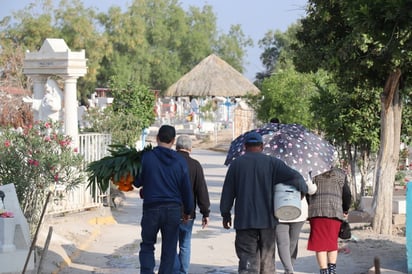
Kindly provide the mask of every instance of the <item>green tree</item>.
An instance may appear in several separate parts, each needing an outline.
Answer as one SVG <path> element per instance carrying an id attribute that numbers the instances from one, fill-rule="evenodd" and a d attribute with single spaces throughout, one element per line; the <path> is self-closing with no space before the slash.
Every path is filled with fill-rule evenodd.
<path id="1" fill-rule="evenodd" d="M 98 24 L 96 12 L 91 8 L 85 8 L 81 0 L 77 0 L 69 1 L 65 0 L 61 0 L 58 7 L 54 11 L 54 15 L 56 23 L 55 25 L 59 31 L 58 37 L 62 37 L 72 51 L 85 50 L 87 61 L 88 73 L 78 81 L 78 98 L 86 98 L 94 88 L 96 85 L 96 77 L 100 67 L 100 61 L 103 57 L 107 42 L 104 36 L 101 35 L 98 30 Z"/>
<path id="2" fill-rule="evenodd" d="M 228 35 L 222 34 L 218 40 L 216 28 L 216 17 L 210 5 L 206 5 L 202 8 L 190 7 L 188 13 L 184 10 L 178 0 L 133 0 L 124 12 L 119 6 L 112 6 L 107 12 L 95 13 L 93 9 L 84 7 L 80 0 L 71 1 L 61 0 L 55 9 L 51 0 L 39 0 L 11 17 L 4 18 L 0 23 L 1 30 L 0 45 L 2 50 L 0 57 L 7 68 L 18 68 L 7 72 L 5 78 L 10 79 L 14 77 L 19 85 L 30 88 L 22 71 L 22 66 L 25 50 L 37 51 L 47 37 L 56 37 L 64 39 L 72 51 L 85 49 L 88 60 L 88 74 L 79 80 L 78 99 L 84 102 L 96 86 L 133 90 L 135 86 L 141 85 L 149 89 L 163 91 L 205 57 L 216 50 L 240 71 L 243 71 L 243 61 L 245 50 L 251 40 L 245 37 L 240 26 L 233 26 Z M 132 143 L 136 138 L 136 132 L 147 126 L 146 121 L 154 121 L 143 115 L 137 116 L 144 119 L 138 120 L 134 114 L 118 109 L 106 108 L 106 120 L 117 135 L 112 138 L 118 142 Z M 116 75 L 116 85 L 112 87 L 109 81 Z M 96 112 L 89 115 L 92 117 L 101 114 Z M 148 107 L 152 108 L 153 104 L 147 100 Z M 95 123 L 94 128 L 105 128 Z M 131 86 L 120 84 L 130 82 Z M 152 110 L 145 113 L 152 115 Z"/>
<path id="3" fill-rule="evenodd" d="M 216 17 L 211 6 L 206 4 L 201 10 L 199 7 L 190 6 L 186 18 L 187 25 L 188 27 L 187 32 L 184 36 L 184 42 L 179 47 L 179 54 L 181 62 L 180 76 L 192 69 L 201 60 L 212 53 L 212 49 L 216 42 L 217 33 L 216 26 Z"/>
<path id="4" fill-rule="evenodd" d="M 85 8 L 80 0 L 70 1 L 63 0 L 59 2 L 59 6 L 55 8 L 52 1 L 48 0 L 38 0 L 12 15 L 3 19 L 0 25 L 0 44 L 2 51 L 0 55 L 0 59 L 5 66 L 10 69 L 6 71 L 5 77 L 10 82 L 19 87 L 29 88 L 26 78 L 23 73 L 24 52 L 27 50 L 32 51 L 38 51 L 46 38 L 63 38 L 72 51 L 85 49 L 87 60 L 88 58 L 88 73 L 83 77 L 79 79 L 79 96 L 84 98 L 88 95 L 89 91 L 94 89 L 96 80 L 96 75 L 99 68 L 99 63 L 106 46 L 106 41 L 102 35 L 97 31 L 97 25 L 96 16 L 93 10 L 89 8 Z"/>
<path id="5" fill-rule="evenodd" d="M 29 84 L 23 72 L 23 68 L 24 54 L 27 50 L 32 51 L 37 51 L 45 39 L 49 37 L 57 36 L 58 32 L 57 28 L 53 27 L 52 5 L 50 1 L 45 0 L 41 1 L 39 0 L 25 8 L 1 19 L 0 24 L 0 62 L 3 70 L 2 81 L 5 85 L 9 85 L 22 88 L 28 88 Z M 39 7 L 44 11 L 41 13 L 37 12 Z"/>
<path id="6" fill-rule="evenodd" d="M 314 121 L 313 116 L 310 110 L 310 100 L 316 91 L 312 75 L 297 72 L 292 68 L 280 70 L 269 78 L 265 79 L 262 85 L 261 91 L 261 95 L 263 98 L 258 105 L 257 114 L 259 120 L 268 122 L 271 118 L 275 117 L 279 118 L 282 123 L 298 123 L 310 128 L 314 128 Z"/>
<path id="7" fill-rule="evenodd" d="M 299 25 L 294 23 L 283 33 L 279 31 L 268 31 L 265 35 L 259 42 L 259 46 L 264 50 L 260 57 L 266 71 L 257 74 L 255 84 L 260 87 L 261 94 L 257 96 L 252 96 L 248 98 L 249 102 L 256 111 L 258 119 L 267 123 L 271 118 L 276 117 L 283 123 L 299 123 L 311 129 L 316 129 L 316 124 L 310 109 L 311 99 L 316 93 L 314 81 L 315 75 L 302 73 L 297 72 L 294 68 L 293 63 L 293 59 L 294 53 L 291 47 L 292 42 L 296 41 L 295 34 Z"/>
<path id="8" fill-rule="evenodd" d="M 108 51 L 103 60 L 110 67 L 104 67 L 102 73 L 99 77 L 99 80 L 107 85 L 111 75 L 117 75 L 124 81 L 132 78 L 154 89 L 166 89 L 173 81 L 179 77 L 180 73 L 181 62 L 178 49 L 184 41 L 184 36 L 187 32 L 187 28 L 184 10 L 173 0 L 159 0 L 147 1 L 135 0 L 123 14 L 119 7 L 112 7 L 109 11 L 107 15 L 101 14 L 99 18 L 105 28 L 105 32 L 113 49 Z M 109 73 L 105 72 L 106 69 Z"/>
<path id="9" fill-rule="evenodd" d="M 155 99 L 154 92 L 145 86 L 133 81 L 122 82 L 119 78 L 113 77 L 110 83 L 110 89 L 114 98 L 113 104 L 102 111 L 96 110 L 90 112 L 85 119 L 93 125 L 85 131 L 95 131 L 109 133 L 112 135 L 112 144 L 127 145 L 131 147 L 135 147 L 136 143 L 139 139 L 143 129 L 148 128 L 154 121 L 155 117 L 154 113 Z"/>
<path id="10" fill-rule="evenodd" d="M 205 5 L 202 9 L 195 7 L 190 7 L 186 13 L 176 0 L 154 0 L 150 1 L 134 0 L 124 13 L 117 7 L 112 7 L 107 14 L 99 14 L 99 19 L 105 30 L 104 35 L 108 38 L 109 44 L 107 52 L 100 62 L 102 68 L 97 79 L 101 85 L 107 85 L 111 75 L 118 75 L 123 81 L 132 78 L 153 89 L 164 91 L 178 79 L 211 53 L 216 52 L 237 69 L 243 72 L 243 59 L 246 52 L 245 48 L 251 45 L 251 39 L 246 37 L 239 26 L 233 26 L 228 34 L 222 34 L 218 36 L 216 29 L 216 19 L 211 6 Z"/>
<path id="11" fill-rule="evenodd" d="M 302 20 L 302 29 L 297 36 L 300 44 L 295 64 L 302 71 L 312 71 L 318 68 L 323 68 L 334 73 L 340 88 L 348 90 L 357 88 L 372 91 L 376 89 L 381 89 L 381 109 L 380 148 L 376 168 L 374 201 L 376 205 L 372 225 L 375 232 L 389 235 L 392 231 L 392 200 L 393 186 L 399 155 L 402 114 L 402 102 L 400 93 L 405 90 L 406 81 L 412 69 L 411 62 L 412 56 L 411 52 L 410 23 L 412 15 L 408 12 L 411 7 L 409 1 L 403 0 L 394 2 L 382 0 L 375 1 L 359 0 L 346 2 L 342 1 L 328 1 L 310 0 L 307 9 L 307 17 Z"/>
<path id="12" fill-rule="evenodd" d="M 260 58 L 265 69 L 265 71 L 256 73 L 256 80 L 255 84 L 260 87 L 264 79 L 269 77 L 278 70 L 289 67 L 293 67 L 293 62 L 294 52 L 291 48 L 291 44 L 296 43 L 296 33 L 300 25 L 298 24 L 293 24 L 288 27 L 287 31 L 285 32 L 269 30 L 262 39 L 258 41 L 259 46 L 263 51 Z"/>
<path id="13" fill-rule="evenodd" d="M 410 86 L 406 86 L 403 91 L 401 95 L 402 105 L 403 103 L 402 114 L 401 135 L 401 141 L 406 144 L 410 146 L 412 145 L 412 89 Z"/>
<path id="14" fill-rule="evenodd" d="M 248 47 L 253 46 L 253 41 L 250 37 L 246 37 L 241 28 L 240 25 L 232 25 L 227 35 L 225 34 L 220 35 L 218 39 L 217 44 L 215 47 L 215 52 L 223 59 L 227 62 L 234 68 L 241 73 L 243 72 L 244 68 L 243 62 L 245 55 L 245 48 Z"/>
<path id="15" fill-rule="evenodd" d="M 293 84 L 286 87 L 281 84 L 287 80 L 279 80 L 279 76 L 286 79 L 290 76 L 284 71 L 294 71 L 293 58 L 299 58 L 291 45 L 297 44 L 296 33 L 302 26 L 298 23 L 290 26 L 285 33 L 278 31 L 269 31 L 259 43 L 264 50 L 260 57 L 266 70 L 258 74 L 255 84 L 260 85 L 265 98 L 257 105 L 258 113 L 262 113 L 261 119 L 266 119 L 272 117 L 283 117 L 281 121 L 290 121 L 291 111 L 286 111 L 284 105 L 291 105 L 307 115 L 302 121 L 293 121 L 305 124 L 314 130 L 322 132 L 326 138 L 333 141 L 334 145 L 340 148 L 340 156 L 350 165 L 352 173 L 350 177 L 353 193 L 358 193 L 355 172 L 357 165 L 361 172 L 361 193 L 365 193 L 366 177 L 370 168 L 369 158 L 372 152 L 376 151 L 376 147 L 379 140 L 377 134 L 372 134 L 371 128 L 375 129 L 372 133 L 379 133 L 377 125 L 379 118 L 376 113 L 369 111 L 377 106 L 370 104 L 370 98 L 362 97 L 355 99 L 349 94 L 338 88 L 332 75 L 321 71 L 311 76 L 313 89 L 310 94 L 306 94 L 304 90 L 296 90 L 294 96 L 289 96 L 292 94 Z M 365 121 L 364 117 L 370 117 L 376 119 L 372 122 L 369 120 L 363 128 L 356 128 Z M 268 79 L 278 79 L 271 82 L 272 89 L 268 94 L 267 85 Z M 354 119 L 357 113 L 361 119 Z M 300 93 L 307 96 L 296 95 Z M 357 153 L 352 153 L 359 151 L 360 158 Z M 359 114 L 365 111 L 365 115 Z M 276 93 L 275 96 L 269 93 Z M 306 77 L 304 73 L 301 77 Z M 353 113 L 348 113 L 349 109 Z M 308 119 L 313 120 L 308 123 Z"/>
<path id="16" fill-rule="evenodd" d="M 150 72 L 148 85 L 157 90 L 165 90 L 172 82 L 180 76 L 181 61 L 179 57 L 179 47 L 185 42 L 184 37 L 188 30 L 186 22 L 186 14 L 179 4 L 177 0 L 155 0 L 147 4 L 144 16 L 145 22 L 147 27 L 145 35 L 149 45 L 149 58 Z"/>
<path id="17" fill-rule="evenodd" d="M 25 50 L 37 51 L 46 38 L 63 38 L 71 50 L 85 50 L 88 61 L 88 74 L 78 80 L 81 101 L 86 101 L 86 97 L 96 86 L 107 87 L 112 76 L 116 75 L 124 82 L 133 79 L 153 89 L 163 91 L 190 69 L 211 53 L 216 51 L 238 70 L 243 72 L 243 59 L 245 55 L 245 47 L 250 45 L 251 39 L 245 37 L 239 25 L 232 27 L 228 34 L 222 34 L 219 39 L 216 27 L 216 17 L 210 5 L 206 5 L 201 8 L 190 7 L 187 13 L 177 0 L 133 0 L 124 12 L 119 6 L 113 6 L 106 12 L 97 13 L 91 8 L 85 8 L 81 0 L 70 1 L 61 0 L 56 8 L 52 0 L 37 0 L 22 10 L 0 20 L 0 59 L 7 69 L 3 72 L 3 79 L 18 86 L 29 87 L 21 68 Z"/>
<path id="18" fill-rule="evenodd" d="M 345 160 L 350 167 L 351 189 L 356 202 L 358 198 L 356 193 L 365 194 L 367 181 L 367 176 L 372 166 L 371 161 L 379 146 L 379 92 L 355 88 L 348 91 L 340 89 L 334 81 L 334 77 L 321 70 L 317 74 L 323 76 L 314 78 L 318 93 L 312 98 L 311 109 L 314 115 L 314 119 L 317 123 L 316 127 L 324 133 L 328 139 L 333 140 L 334 145 L 340 149 L 339 158 Z M 358 167 L 361 175 L 361 188 L 358 192 L 355 175 L 356 167 Z"/>

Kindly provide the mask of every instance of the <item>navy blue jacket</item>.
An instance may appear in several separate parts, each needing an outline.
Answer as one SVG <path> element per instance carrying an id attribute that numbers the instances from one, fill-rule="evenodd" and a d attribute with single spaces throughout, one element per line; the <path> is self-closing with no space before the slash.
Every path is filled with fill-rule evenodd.
<path id="1" fill-rule="evenodd" d="M 171 149 L 159 146 L 156 146 L 153 150 L 144 152 L 142 158 L 140 175 L 136 179 L 134 185 L 137 187 L 143 187 L 143 205 L 167 203 L 172 203 L 174 202 L 183 205 L 185 214 L 190 214 L 194 208 L 194 202 L 189 176 L 188 167 L 185 159 L 175 151 Z"/>

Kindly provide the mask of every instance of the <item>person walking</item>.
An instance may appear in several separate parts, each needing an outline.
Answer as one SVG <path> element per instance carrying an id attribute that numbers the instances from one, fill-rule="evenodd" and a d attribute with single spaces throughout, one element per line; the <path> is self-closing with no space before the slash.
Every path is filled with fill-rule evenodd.
<path id="1" fill-rule="evenodd" d="M 210 202 L 209 195 L 202 166 L 197 160 L 189 156 L 192 150 L 192 139 L 187 135 L 180 135 L 176 141 L 176 151 L 186 159 L 188 165 L 189 175 L 193 193 L 194 205 L 194 209 L 191 213 L 190 218 L 187 223 L 181 223 L 179 227 L 179 252 L 176 258 L 175 267 L 175 273 L 189 273 L 190 258 L 191 252 L 191 239 L 193 226 L 196 215 L 196 203 L 202 215 L 202 228 L 205 228 L 209 224 Z"/>
<path id="2" fill-rule="evenodd" d="M 315 194 L 309 197 L 308 215 L 310 224 L 310 232 L 307 249 L 316 252 L 316 257 L 320 270 L 320 274 L 335 274 L 338 252 L 338 235 L 342 221 L 347 217 L 351 202 L 352 197 L 345 172 L 341 169 L 334 167 L 332 169 L 313 178 L 313 182 L 317 185 L 317 190 Z"/>
<path id="3" fill-rule="evenodd" d="M 140 267 L 140 273 L 145 274 L 153 274 L 155 266 L 154 245 L 156 244 L 157 236 L 160 229 L 162 240 L 160 264 L 158 274 L 168 274 L 173 273 L 177 245 L 179 232 L 179 225 L 182 219 L 187 222 L 193 210 L 194 205 L 187 163 L 184 158 L 172 149 L 175 139 L 176 133 L 175 128 L 169 125 L 162 125 L 159 130 L 156 138 L 157 142 L 157 146 L 151 150 L 144 153 L 141 162 L 141 170 L 134 183 L 135 187 L 142 187 L 141 192 L 143 200 L 143 213 L 141 221 L 141 239 L 139 255 Z"/>
<path id="4" fill-rule="evenodd" d="M 230 164 L 225 177 L 220 202 L 220 211 L 223 218 L 223 228 L 228 229 L 232 226 L 231 210 L 234 203 L 234 227 L 236 231 L 235 244 L 236 255 L 239 259 L 238 270 L 240 274 L 252 273 L 275 274 L 276 228 L 278 221 L 274 214 L 274 188 L 276 184 L 281 183 L 294 186 L 303 195 L 307 193 L 307 186 L 304 179 L 300 173 L 286 165 L 282 160 L 263 154 L 263 145 L 262 136 L 254 131 L 245 136 L 245 154 L 237 158 Z"/>
<path id="5" fill-rule="evenodd" d="M 300 235 L 301 230 L 308 217 L 308 205 L 306 197 L 302 198 L 300 203 L 301 215 L 295 219 L 291 220 L 285 220 L 279 219 L 279 223 L 276 227 L 276 241 L 278 249 L 278 254 L 284 269 L 284 274 L 293 274 L 294 272 L 293 265 L 297 258 L 298 252 L 298 242 Z M 310 175 L 306 181 L 308 188 L 308 194 L 312 195 L 316 192 L 317 188 L 316 184 L 312 183 Z"/>

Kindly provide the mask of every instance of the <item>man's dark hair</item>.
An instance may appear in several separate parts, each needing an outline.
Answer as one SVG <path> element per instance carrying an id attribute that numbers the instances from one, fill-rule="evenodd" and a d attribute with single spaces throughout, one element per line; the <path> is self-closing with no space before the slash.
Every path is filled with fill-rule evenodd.
<path id="1" fill-rule="evenodd" d="M 244 144 L 246 148 L 253 147 L 258 147 L 262 145 L 262 143 L 260 142 L 258 143 L 246 143 Z"/>
<path id="2" fill-rule="evenodd" d="M 158 137 L 160 142 L 169 144 L 170 143 L 172 142 L 176 135 L 176 132 L 174 127 L 169 125 L 164 125 L 159 128 L 159 130 L 157 136 Z"/>
<path id="3" fill-rule="evenodd" d="M 270 121 L 270 123 L 280 123 L 280 120 L 277 118 L 272 118 Z"/>

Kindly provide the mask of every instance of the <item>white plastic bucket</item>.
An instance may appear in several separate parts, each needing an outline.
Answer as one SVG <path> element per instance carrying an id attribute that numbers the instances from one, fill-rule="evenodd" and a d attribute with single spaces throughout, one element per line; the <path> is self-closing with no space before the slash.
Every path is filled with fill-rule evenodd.
<path id="1" fill-rule="evenodd" d="M 287 185 L 279 183 L 275 185 L 274 206 L 274 215 L 279 219 L 287 221 L 295 219 L 301 215 L 301 193 L 292 186 Z"/>

